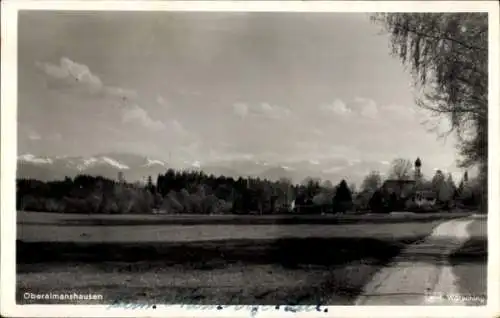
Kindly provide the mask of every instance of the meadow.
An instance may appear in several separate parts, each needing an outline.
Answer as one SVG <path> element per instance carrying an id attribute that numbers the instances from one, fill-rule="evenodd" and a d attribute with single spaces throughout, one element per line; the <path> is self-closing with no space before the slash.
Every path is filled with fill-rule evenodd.
<path id="1" fill-rule="evenodd" d="M 79 215 L 30 212 L 18 212 L 17 239 L 17 301 L 23 303 L 30 303 L 22 298 L 23 291 L 41 292 L 68 291 L 99 293 L 104 296 L 103 302 L 127 301 L 157 303 L 250 304 L 311 304 L 350 305 L 376 271 L 390 262 L 406 245 L 424 239 L 442 220 L 465 216 L 467 213 L 439 213 L 416 215 L 400 214 L 382 215 L 269 216 L 127 215 Z M 422 255 L 416 256 L 432 262 L 435 255 Z"/>

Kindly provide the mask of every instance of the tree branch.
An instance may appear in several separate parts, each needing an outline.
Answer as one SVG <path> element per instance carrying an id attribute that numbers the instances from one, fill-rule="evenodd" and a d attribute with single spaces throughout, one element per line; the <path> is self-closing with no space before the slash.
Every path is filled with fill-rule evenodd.
<path id="1" fill-rule="evenodd" d="M 446 36 L 442 34 L 438 35 L 427 34 L 410 28 L 402 25 L 400 24 L 393 24 L 392 27 L 394 28 L 398 28 L 401 30 L 411 33 L 413 33 L 419 36 L 430 38 L 437 40 L 447 40 L 451 41 L 471 50 L 476 50 L 484 52 L 488 52 L 488 49 L 486 48 L 470 45 L 456 39 Z"/>

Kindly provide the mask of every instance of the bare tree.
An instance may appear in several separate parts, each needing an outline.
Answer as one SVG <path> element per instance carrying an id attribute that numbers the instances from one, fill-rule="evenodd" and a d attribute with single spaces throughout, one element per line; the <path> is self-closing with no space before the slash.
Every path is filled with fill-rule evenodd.
<path id="1" fill-rule="evenodd" d="M 382 183 L 382 179 L 380 173 L 377 171 L 371 171 L 365 178 L 362 183 L 361 188 L 362 191 L 374 192 L 375 191 L 380 187 Z"/>
<path id="2" fill-rule="evenodd" d="M 391 164 L 391 167 L 389 171 L 389 177 L 393 179 L 400 180 L 407 180 L 411 178 L 413 169 L 413 165 L 411 161 L 406 159 L 399 158 L 394 160 Z"/>

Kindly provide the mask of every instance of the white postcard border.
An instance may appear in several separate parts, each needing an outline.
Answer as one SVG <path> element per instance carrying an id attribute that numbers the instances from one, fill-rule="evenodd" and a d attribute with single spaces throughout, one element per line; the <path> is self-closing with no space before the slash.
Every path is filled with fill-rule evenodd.
<path id="1" fill-rule="evenodd" d="M 500 170 L 498 162 L 500 129 L 499 101 L 499 16 L 497 1 L 292 1 L 111 1 L 38 1 L 2 1 L 1 20 L 1 179 L 1 257 L 0 294 L 2 315 L 25 317 L 77 317 L 81 316 L 96 317 L 161 317 L 165 316 L 186 317 L 198 316 L 221 317 L 253 317 L 257 316 L 278 317 L 296 316 L 311 317 L 327 317 L 331 316 L 344 317 L 398 317 L 405 316 L 428 317 L 491 317 L 499 315 L 500 285 L 499 221 Z M 489 13 L 489 153 L 489 177 L 488 250 L 488 305 L 480 307 L 388 306 L 327 306 L 329 312 L 319 311 L 285 312 L 283 308 L 278 310 L 264 306 L 256 306 L 257 310 L 250 308 L 241 308 L 237 310 L 236 306 L 226 306 L 221 310 L 196 309 L 173 305 L 169 306 L 156 305 L 156 309 L 134 310 L 110 308 L 106 305 L 15 305 L 15 250 L 16 228 L 15 190 L 17 135 L 17 10 L 76 10 L 151 11 L 155 10 L 168 11 L 256 11 L 279 12 L 287 11 L 302 12 L 409 12 L 413 11 L 426 12 L 452 11 L 459 12 L 481 11 Z"/>

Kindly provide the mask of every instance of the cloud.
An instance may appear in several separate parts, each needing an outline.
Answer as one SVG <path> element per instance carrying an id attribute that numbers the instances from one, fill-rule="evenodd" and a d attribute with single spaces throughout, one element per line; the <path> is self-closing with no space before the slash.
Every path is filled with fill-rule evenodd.
<path id="1" fill-rule="evenodd" d="M 419 120 L 419 116 L 421 117 L 416 107 L 407 106 L 396 104 L 383 105 L 379 105 L 373 100 L 369 98 L 360 97 L 356 97 L 353 101 L 353 107 L 359 115 L 365 118 L 374 119 L 379 117 L 381 118 L 385 118 L 389 120 L 407 120 L 414 121 Z"/>
<path id="2" fill-rule="evenodd" d="M 156 99 L 157 104 L 162 105 L 160 106 L 168 107 L 169 105 L 165 99 L 162 97 L 164 96 L 158 95 Z"/>
<path id="3" fill-rule="evenodd" d="M 71 60 L 69 58 L 63 57 L 60 61 L 59 65 L 52 64 L 48 63 L 43 63 L 37 62 L 36 65 L 43 70 L 48 75 L 58 79 L 62 79 L 71 81 L 77 84 L 86 85 L 99 89 L 103 87 L 101 79 L 90 71 L 89 67 L 83 64 L 78 63 Z"/>
<path id="4" fill-rule="evenodd" d="M 370 118 L 374 118 L 378 115 L 379 111 L 377 105 L 375 101 L 371 99 L 360 97 L 356 97 L 354 100 L 355 103 L 359 105 L 360 108 L 359 113 L 364 117 Z"/>
<path id="5" fill-rule="evenodd" d="M 105 86 L 99 76 L 93 73 L 87 65 L 76 62 L 66 57 L 61 57 L 59 64 L 54 64 L 46 62 L 36 62 L 35 65 L 51 78 L 60 84 L 64 84 L 66 88 L 83 89 L 88 93 L 95 94 L 103 94 L 106 96 L 124 99 L 131 99 L 136 97 L 138 95 L 134 91 L 122 88 L 109 86 Z"/>
<path id="6" fill-rule="evenodd" d="M 192 163 L 192 167 L 199 168 L 201 167 L 201 162 L 197 160 Z"/>
<path id="7" fill-rule="evenodd" d="M 329 112 L 340 115 L 347 115 L 351 113 L 351 109 L 347 107 L 345 103 L 341 100 L 340 99 L 336 99 L 333 103 L 329 104 L 323 104 L 319 106 L 319 109 L 324 112 Z"/>
<path id="8" fill-rule="evenodd" d="M 165 124 L 161 121 L 151 118 L 147 111 L 134 102 L 138 95 L 135 91 L 126 89 L 120 87 L 106 86 L 100 78 L 90 70 L 88 66 L 71 60 L 66 57 L 62 57 L 59 64 L 43 63 L 38 62 L 35 64 L 51 78 L 64 85 L 59 87 L 73 89 L 72 92 L 76 92 L 81 91 L 106 98 L 109 97 L 120 100 L 121 115 L 123 123 L 135 123 L 152 131 L 159 131 L 167 128 Z M 168 105 L 162 96 L 158 96 L 156 100 L 159 105 Z M 180 129 L 177 124 L 173 123 L 172 126 L 174 131 L 179 131 Z"/>
<path id="9" fill-rule="evenodd" d="M 235 103 L 233 106 L 233 113 L 242 118 L 246 117 L 248 114 L 248 107 L 246 104 L 242 103 Z"/>
<path id="10" fill-rule="evenodd" d="M 398 116 L 399 118 L 404 119 L 417 119 L 417 115 L 418 115 L 416 107 L 407 106 L 401 105 L 392 104 L 385 106 L 381 107 L 381 111 L 391 113 Z"/>
<path id="11" fill-rule="evenodd" d="M 259 108 L 256 108 L 256 113 L 257 113 L 266 117 L 274 119 L 278 119 L 286 117 L 290 115 L 291 113 L 290 109 L 280 106 L 276 105 L 272 105 L 268 103 L 262 103 Z"/>
<path id="12" fill-rule="evenodd" d="M 145 110 L 139 106 L 134 104 L 126 107 L 123 111 L 122 116 L 122 122 L 127 123 L 138 123 L 142 126 L 151 130 L 156 131 L 163 130 L 167 127 L 163 122 L 156 120 L 152 119 L 149 115 L 146 110 Z"/>
<path id="13" fill-rule="evenodd" d="M 33 141 L 37 141 L 42 139 L 42 138 L 37 132 L 33 131 L 32 131 L 28 134 L 28 138 Z"/>
<path id="14" fill-rule="evenodd" d="M 234 114 L 238 116 L 243 118 L 249 116 L 264 117 L 272 119 L 281 119 L 287 117 L 291 115 L 290 109 L 281 106 L 275 105 L 265 102 L 255 105 L 250 105 L 242 102 L 233 104 L 233 110 Z"/>
<path id="15" fill-rule="evenodd" d="M 175 119 L 170 122 L 170 125 L 174 131 L 175 132 L 180 135 L 190 135 L 190 132 L 177 120 Z"/>
<path id="16" fill-rule="evenodd" d="M 127 99 L 133 99 L 137 97 L 137 92 L 130 90 L 117 87 L 104 87 L 104 92 L 108 95 L 120 98 Z"/>
<path id="17" fill-rule="evenodd" d="M 185 128 L 183 124 L 179 120 L 175 119 L 165 122 L 158 120 L 153 119 L 145 109 L 135 104 L 132 104 L 123 109 L 122 116 L 122 123 L 131 123 L 140 125 L 142 127 L 154 132 L 163 131 L 168 131 L 167 135 L 177 138 L 194 138 L 195 136 Z"/>

